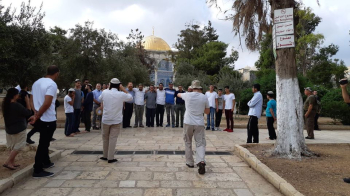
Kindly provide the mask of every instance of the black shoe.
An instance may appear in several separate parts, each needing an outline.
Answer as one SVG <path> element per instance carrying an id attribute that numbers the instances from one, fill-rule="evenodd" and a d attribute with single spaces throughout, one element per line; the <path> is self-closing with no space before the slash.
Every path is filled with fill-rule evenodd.
<path id="1" fill-rule="evenodd" d="M 99 158 L 102 160 L 107 161 L 109 159 L 102 157 Z"/>
<path id="2" fill-rule="evenodd" d="M 186 164 L 186 166 L 190 168 L 194 168 L 194 165 L 190 166 L 192 165 Z"/>
<path id="3" fill-rule="evenodd" d="M 51 141 L 55 141 L 57 139 L 53 138 L 52 137 Z"/>
<path id="4" fill-rule="evenodd" d="M 156 127 L 159 127 L 159 125 L 156 125 Z"/>
<path id="5" fill-rule="evenodd" d="M 93 126 L 93 130 L 97 130 L 99 129 L 95 126 Z"/>
<path id="6" fill-rule="evenodd" d="M 28 144 L 34 144 L 35 142 L 28 138 L 26 141 Z"/>
<path id="7" fill-rule="evenodd" d="M 213 128 L 210 130 L 215 131 L 215 129 Z"/>
<path id="8" fill-rule="evenodd" d="M 116 159 L 112 159 L 114 160 L 108 160 L 108 163 L 113 163 L 119 161 Z"/>
<path id="9" fill-rule="evenodd" d="M 138 127 L 143 128 L 144 128 L 144 125 L 141 125 Z"/>
<path id="10" fill-rule="evenodd" d="M 205 166 L 206 164 L 201 162 L 197 164 L 198 168 L 199 166 L 198 173 L 202 175 L 205 174 Z"/>
<path id="11" fill-rule="evenodd" d="M 347 183 L 350 183 L 350 178 L 344 178 L 343 181 Z"/>
<path id="12" fill-rule="evenodd" d="M 32 176 L 35 178 L 50 177 L 54 176 L 54 173 L 50 172 L 43 171 L 39 173 L 35 173 L 35 171 Z"/>
<path id="13" fill-rule="evenodd" d="M 183 128 L 183 126 L 180 127 Z"/>
<path id="14" fill-rule="evenodd" d="M 177 125 L 174 127 L 178 128 L 180 126 Z"/>
<path id="15" fill-rule="evenodd" d="M 49 163 L 51 164 L 45 165 L 44 164 L 43 168 L 46 169 L 54 167 L 56 165 L 53 163 Z"/>
<path id="16" fill-rule="evenodd" d="M 170 124 L 167 124 L 166 127 L 170 127 Z"/>
<path id="17" fill-rule="evenodd" d="M 206 130 L 210 130 L 210 127 L 207 127 Z"/>
<path id="18" fill-rule="evenodd" d="M 304 138 L 306 139 L 315 139 L 312 137 L 307 136 L 307 137 Z"/>
<path id="19" fill-rule="evenodd" d="M 138 125 L 134 125 L 133 128 L 138 128 Z"/>

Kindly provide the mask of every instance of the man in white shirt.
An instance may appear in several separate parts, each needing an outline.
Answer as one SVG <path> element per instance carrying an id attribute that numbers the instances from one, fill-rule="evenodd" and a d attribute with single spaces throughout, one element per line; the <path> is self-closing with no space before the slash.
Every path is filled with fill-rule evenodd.
<path id="1" fill-rule="evenodd" d="M 207 126 L 206 130 L 210 130 L 210 127 L 212 131 L 215 131 L 214 125 L 215 126 L 214 118 L 216 110 L 217 100 L 218 96 L 216 92 L 214 90 L 214 85 L 210 85 L 210 90 L 205 93 L 206 96 L 209 102 L 210 110 L 210 114 L 207 115 Z"/>
<path id="2" fill-rule="evenodd" d="M 108 161 L 108 163 L 113 163 L 118 161 L 114 157 L 116 144 L 117 140 L 121 127 L 120 128 L 123 118 L 123 103 L 133 100 L 133 97 L 126 91 L 117 78 L 113 78 L 110 82 L 110 90 L 106 90 L 102 92 L 101 96 L 99 98 L 103 109 L 102 124 L 103 153 L 103 157 L 99 159 Z"/>
<path id="3" fill-rule="evenodd" d="M 165 91 L 163 85 L 163 83 L 161 83 L 160 82 L 159 87 L 157 90 L 157 97 L 156 102 L 157 106 L 156 111 L 156 126 L 159 127 L 163 127 L 164 108 L 165 104 Z"/>
<path id="4" fill-rule="evenodd" d="M 249 111 L 248 115 L 250 116 L 247 127 L 248 136 L 247 141 L 247 143 L 252 143 L 252 137 L 253 139 L 253 143 L 259 143 L 259 136 L 258 123 L 258 119 L 260 119 L 262 111 L 263 98 L 261 93 L 260 92 L 260 84 L 254 84 L 252 90 L 254 94 L 253 98 L 249 101 L 247 105 L 249 106 Z"/>
<path id="5" fill-rule="evenodd" d="M 65 135 L 68 137 L 74 137 L 73 125 L 74 121 L 74 107 L 73 107 L 75 96 L 75 89 L 71 88 L 68 90 L 68 94 L 65 96 L 64 101 L 64 105 L 66 118 L 65 127 Z"/>
<path id="6" fill-rule="evenodd" d="M 204 127 L 203 113 L 208 114 L 210 113 L 209 101 L 208 101 L 207 97 L 200 92 L 200 88 L 201 88 L 199 80 L 194 80 L 192 83 L 193 92 L 189 93 L 179 93 L 177 96 L 185 101 L 186 110 L 185 114 L 184 123 L 184 139 L 185 145 L 186 165 L 191 168 L 195 167 L 194 166 L 194 162 L 192 148 L 192 138 L 195 137 L 196 147 L 196 163 L 199 168 L 198 171 L 199 174 L 205 174 L 205 153 L 206 143 Z"/>
<path id="7" fill-rule="evenodd" d="M 59 76 L 59 68 L 53 65 L 48 67 L 47 71 L 47 75 L 43 78 L 41 78 L 34 83 L 32 87 L 32 93 L 31 100 L 33 108 L 32 108 L 35 113 L 29 120 L 31 124 L 35 123 L 35 127 L 40 133 L 39 145 L 38 146 L 35 158 L 34 170 L 33 177 L 39 178 L 42 177 L 49 177 L 54 175 L 54 173 L 44 171 L 44 169 L 50 168 L 54 166 L 54 163 L 50 162 L 49 151 L 50 142 L 54 133 L 56 129 L 56 116 L 55 105 L 57 94 L 57 86 L 55 82 Z"/>
<path id="8" fill-rule="evenodd" d="M 232 92 L 231 94 L 230 91 L 229 86 L 225 86 L 224 104 L 225 113 L 227 126 L 225 130 L 224 128 L 224 131 L 231 132 L 233 132 L 234 125 L 233 114 L 235 106 L 235 96 Z"/>
<path id="9" fill-rule="evenodd" d="M 145 91 L 142 84 L 139 84 L 138 87 L 140 88 L 133 88 L 133 90 L 135 93 L 134 100 L 135 98 L 135 121 L 134 128 L 141 127 L 141 128 L 144 127 L 143 122 L 142 124 L 143 119 L 144 107 L 145 102 L 144 101 Z"/>

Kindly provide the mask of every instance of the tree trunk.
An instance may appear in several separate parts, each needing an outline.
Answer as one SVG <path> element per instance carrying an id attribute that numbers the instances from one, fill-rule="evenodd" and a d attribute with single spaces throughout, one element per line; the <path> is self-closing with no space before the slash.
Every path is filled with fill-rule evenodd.
<path id="1" fill-rule="evenodd" d="M 299 86 L 297 75 L 297 70 L 295 54 L 295 48 L 288 48 L 286 49 L 281 49 L 277 50 L 276 69 L 277 77 L 276 75 L 277 103 L 277 121 L 278 137 L 275 146 L 274 153 L 275 155 L 286 156 L 290 158 L 300 158 L 302 154 L 306 154 L 308 151 L 303 134 L 304 115 L 303 112 L 303 102 Z M 294 0 L 273 0 L 271 6 L 272 6 L 272 10 L 293 7 L 295 4 Z"/>

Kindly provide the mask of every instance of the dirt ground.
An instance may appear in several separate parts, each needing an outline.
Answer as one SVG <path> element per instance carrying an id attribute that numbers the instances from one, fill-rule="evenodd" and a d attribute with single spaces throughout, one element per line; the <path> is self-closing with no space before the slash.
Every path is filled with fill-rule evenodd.
<path id="1" fill-rule="evenodd" d="M 21 165 L 15 170 L 10 170 L 2 166 L 7 159 L 9 154 L 9 150 L 5 147 L 7 146 L 0 146 L 0 161 L 1 159 L 0 165 L 1 163 L 0 172 L 0 180 L 9 177 L 16 172 L 24 168 L 33 163 L 34 163 L 34 159 L 36 151 L 36 148 L 32 146 L 27 146 L 16 156 L 15 163 Z"/>
<path id="2" fill-rule="evenodd" d="M 343 180 L 344 177 L 350 177 L 350 144 L 309 144 L 308 146 L 310 150 L 320 155 L 319 157 L 303 158 L 299 161 L 272 157 L 269 154 L 274 146 L 270 144 L 266 145 L 260 145 L 253 146 L 246 146 L 249 151 L 257 156 L 261 161 L 287 181 L 293 185 L 298 191 L 307 196 L 331 196 L 335 195 L 340 196 L 350 196 L 350 184 L 344 183 Z"/>

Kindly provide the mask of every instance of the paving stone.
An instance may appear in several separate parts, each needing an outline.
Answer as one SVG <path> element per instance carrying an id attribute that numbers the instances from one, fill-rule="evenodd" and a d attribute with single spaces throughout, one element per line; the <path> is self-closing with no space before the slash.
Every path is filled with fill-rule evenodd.
<path id="1" fill-rule="evenodd" d="M 68 195 L 71 196 L 99 196 L 101 194 L 102 190 L 102 188 L 76 188 Z"/>
<path id="2" fill-rule="evenodd" d="M 67 180 L 76 178 L 81 172 L 79 171 L 63 171 L 58 175 L 53 178 L 54 179 L 58 179 Z"/>
<path id="3" fill-rule="evenodd" d="M 77 161 L 82 162 L 95 162 L 99 159 L 98 156 L 94 155 L 84 155 L 84 156 L 77 160 Z"/>
<path id="4" fill-rule="evenodd" d="M 71 162 L 62 162 L 64 161 L 60 162 L 62 161 L 57 161 L 56 163 L 55 161 L 55 166 L 65 167 L 71 164 Z"/>
<path id="5" fill-rule="evenodd" d="M 31 179 L 27 179 L 27 181 L 23 182 L 25 183 L 21 185 L 17 188 L 24 189 L 36 189 L 41 186 L 48 181 L 48 178 L 39 178 L 41 179 L 29 178 Z"/>
<path id="6" fill-rule="evenodd" d="M 85 187 L 93 187 L 93 185 L 94 185 L 96 181 L 92 180 L 68 180 L 64 182 L 60 187 L 72 187 L 76 188 Z"/>
<path id="7" fill-rule="evenodd" d="M 175 174 L 174 173 L 162 172 L 154 172 L 154 178 L 152 179 L 157 180 L 173 180 L 175 178 Z"/>
<path id="8" fill-rule="evenodd" d="M 71 188 L 40 188 L 40 189 L 32 194 L 30 195 L 33 196 L 52 196 L 50 195 L 59 196 L 64 196 L 68 195 L 71 190 Z"/>
<path id="9" fill-rule="evenodd" d="M 179 169 L 178 168 L 164 167 L 147 167 L 148 170 L 158 172 L 177 172 Z"/>
<path id="10" fill-rule="evenodd" d="M 192 183 L 189 181 L 162 181 L 160 182 L 161 186 L 161 187 L 170 188 L 186 187 L 192 187 Z"/>
<path id="11" fill-rule="evenodd" d="M 197 188 L 218 188 L 218 184 L 217 186 L 216 182 L 210 181 L 194 181 L 192 182 L 194 187 Z"/>
<path id="12" fill-rule="evenodd" d="M 156 189 L 146 189 L 145 192 L 144 196 L 170 196 L 174 195 L 172 193 L 172 189 L 168 189 L 158 188 Z"/>
<path id="13" fill-rule="evenodd" d="M 242 179 L 235 173 L 206 173 L 206 174 L 201 176 L 202 181 L 203 180 L 216 181 L 242 181 Z"/>
<path id="14" fill-rule="evenodd" d="M 104 190 L 103 190 L 101 194 L 101 195 L 106 196 L 142 196 L 143 192 L 142 189 L 123 188 L 108 188 Z"/>
<path id="15" fill-rule="evenodd" d="M 208 173 L 209 171 L 212 172 L 225 173 L 229 173 L 234 171 L 230 168 L 226 167 L 227 168 L 207 168 Z"/>
<path id="16" fill-rule="evenodd" d="M 176 195 L 179 196 L 231 196 L 235 194 L 229 189 L 177 189 L 176 191 Z"/>
<path id="17" fill-rule="evenodd" d="M 46 187 L 51 188 L 49 187 L 53 188 L 56 187 L 60 187 L 65 181 L 66 180 L 52 180 L 48 182 L 44 187 Z"/>
<path id="18" fill-rule="evenodd" d="M 140 161 L 139 166 L 143 167 L 141 166 L 148 166 L 146 167 L 151 166 L 165 166 L 165 162 L 141 162 Z"/>
<path id="19" fill-rule="evenodd" d="M 234 189 L 235 194 L 238 196 L 255 196 L 248 190 L 250 189 Z"/>
<path id="20" fill-rule="evenodd" d="M 136 171 L 140 172 L 141 171 L 146 171 L 146 167 L 114 167 L 111 169 L 118 171 L 129 171 L 131 172 Z"/>
<path id="21" fill-rule="evenodd" d="M 129 172 L 123 172 L 115 171 L 111 171 L 109 175 L 105 178 L 108 180 L 126 180 L 129 174 Z"/>
<path id="22" fill-rule="evenodd" d="M 135 187 L 135 181 L 120 181 L 119 186 L 120 187 L 122 188 L 125 187 L 123 188 L 128 187 Z"/>
<path id="23" fill-rule="evenodd" d="M 37 190 L 33 190 L 27 189 L 25 190 L 21 189 L 17 189 L 13 188 L 8 190 L 7 191 L 2 193 L 1 195 L 4 196 L 26 196 L 30 195 Z"/>
<path id="24" fill-rule="evenodd" d="M 150 188 L 159 187 L 160 185 L 159 181 L 137 181 L 136 187 L 137 185 L 137 187 L 141 187 Z"/>
<path id="25" fill-rule="evenodd" d="M 129 179 L 130 180 L 151 180 L 152 178 L 152 172 L 131 172 Z"/>
<path id="26" fill-rule="evenodd" d="M 75 166 L 68 166 L 64 168 L 64 170 L 79 171 L 100 171 L 104 169 L 104 167 L 96 167 L 98 166 L 93 167 L 89 167 Z"/>
<path id="27" fill-rule="evenodd" d="M 227 163 L 223 163 L 221 162 L 219 163 L 215 162 L 211 162 L 206 165 L 210 165 L 212 167 L 219 168 L 223 168 L 228 167 Z"/>
<path id="28" fill-rule="evenodd" d="M 84 172 L 80 174 L 77 178 L 78 179 L 95 179 L 99 180 L 107 178 L 106 177 L 109 173 L 109 171 L 94 171 L 92 172 Z"/>
<path id="29" fill-rule="evenodd" d="M 199 176 L 195 173 L 182 172 L 178 172 L 174 175 L 176 175 L 176 179 L 178 180 L 182 180 L 193 181 L 200 180 Z"/>
<path id="30" fill-rule="evenodd" d="M 115 188 L 119 187 L 119 181 L 113 180 L 101 180 L 97 181 L 94 185 L 94 187 L 99 188 Z"/>
<path id="31" fill-rule="evenodd" d="M 88 167 L 92 167 L 97 166 L 97 162 L 73 162 L 69 165 L 71 166 L 75 166 Z"/>
<path id="32" fill-rule="evenodd" d="M 247 188 L 246 184 L 243 182 L 217 182 L 218 186 L 221 188 L 233 188 L 242 189 Z"/>

